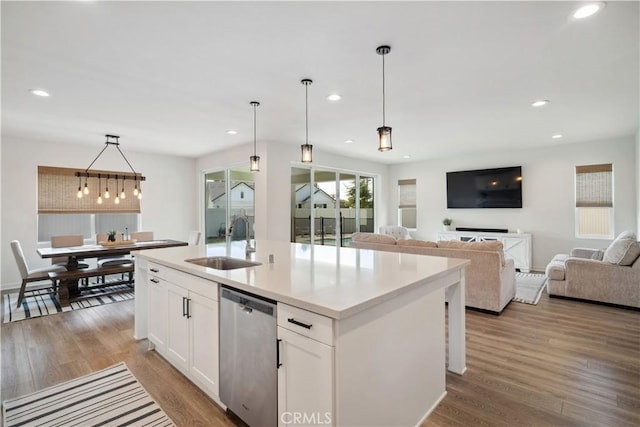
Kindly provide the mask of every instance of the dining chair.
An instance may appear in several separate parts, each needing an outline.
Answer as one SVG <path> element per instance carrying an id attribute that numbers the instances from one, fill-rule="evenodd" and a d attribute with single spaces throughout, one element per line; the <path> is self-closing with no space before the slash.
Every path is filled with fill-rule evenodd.
<path id="1" fill-rule="evenodd" d="M 141 232 L 134 232 L 130 233 L 130 238 L 139 242 L 152 241 L 154 240 L 154 233 L 151 231 L 143 231 Z"/>
<path id="2" fill-rule="evenodd" d="M 17 302 L 17 307 L 19 308 L 23 300 L 26 289 L 27 283 L 42 281 L 49 281 L 48 272 L 62 272 L 66 271 L 66 268 L 60 265 L 53 265 L 48 267 L 33 269 L 29 269 L 20 244 L 18 240 L 12 240 L 10 245 L 18 267 L 22 280 Z M 52 282 L 51 288 L 55 293 L 55 282 Z"/>
<path id="3" fill-rule="evenodd" d="M 201 233 L 200 231 L 191 231 L 188 238 L 188 244 L 189 246 L 198 245 L 200 241 Z"/>

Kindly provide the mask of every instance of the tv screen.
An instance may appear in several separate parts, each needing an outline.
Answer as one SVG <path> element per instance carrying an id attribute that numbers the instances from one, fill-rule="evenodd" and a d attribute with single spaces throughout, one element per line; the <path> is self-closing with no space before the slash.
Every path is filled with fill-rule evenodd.
<path id="1" fill-rule="evenodd" d="M 521 166 L 499 168 L 451 172 L 447 172 L 447 208 L 522 208 L 522 185 Z"/>

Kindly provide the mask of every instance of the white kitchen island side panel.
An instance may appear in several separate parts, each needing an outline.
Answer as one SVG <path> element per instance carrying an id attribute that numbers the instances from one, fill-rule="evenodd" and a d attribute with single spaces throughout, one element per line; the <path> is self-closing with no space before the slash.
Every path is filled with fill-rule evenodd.
<path id="1" fill-rule="evenodd" d="M 413 290 L 363 312 L 337 322 L 336 361 L 336 413 L 335 425 L 361 426 L 418 425 L 445 395 L 445 372 L 446 358 L 444 288 L 433 290 L 425 286 Z"/>

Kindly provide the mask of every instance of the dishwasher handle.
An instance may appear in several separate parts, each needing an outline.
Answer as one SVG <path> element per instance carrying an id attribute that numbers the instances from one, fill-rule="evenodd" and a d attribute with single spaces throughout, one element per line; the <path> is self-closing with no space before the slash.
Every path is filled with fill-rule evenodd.
<path id="1" fill-rule="evenodd" d="M 276 356 L 276 366 L 278 370 L 282 365 L 282 364 L 280 361 L 280 344 L 282 340 L 283 339 L 277 339 L 276 342 L 276 351 L 277 349 Z"/>

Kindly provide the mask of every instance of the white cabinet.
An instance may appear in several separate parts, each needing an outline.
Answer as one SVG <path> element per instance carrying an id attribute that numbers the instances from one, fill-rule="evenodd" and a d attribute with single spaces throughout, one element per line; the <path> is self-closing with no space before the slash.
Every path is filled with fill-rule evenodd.
<path id="1" fill-rule="evenodd" d="M 218 284 L 156 264 L 149 264 L 148 295 L 149 308 L 148 315 L 149 338 L 156 346 L 156 350 L 172 364 L 208 394 L 217 401 L 219 393 L 218 358 Z"/>
<path id="2" fill-rule="evenodd" d="M 326 337 L 322 330 L 322 324 L 328 324 L 331 332 L 332 319 L 282 304 L 278 304 L 278 349 L 279 353 L 278 384 L 278 421 L 280 426 L 311 425 L 335 425 L 333 416 L 334 382 L 334 347 L 309 337 L 316 336 L 316 331 L 320 331 L 320 337 Z M 333 339 L 329 336 L 327 342 Z"/>
<path id="3" fill-rule="evenodd" d="M 147 324 L 148 330 L 148 339 L 155 345 L 157 349 L 161 348 L 163 352 L 166 347 L 167 328 L 167 324 L 165 316 L 165 311 L 157 308 L 167 307 L 167 283 L 158 277 L 154 276 L 150 276 L 148 280 L 147 292 L 148 302 L 148 320 Z"/>
<path id="4" fill-rule="evenodd" d="M 438 240 L 458 240 L 468 242 L 493 241 L 502 241 L 505 258 L 514 260 L 515 268 L 523 272 L 528 272 L 531 270 L 532 258 L 532 235 L 529 233 L 499 233 L 472 231 L 450 231 L 446 232 L 438 232 Z"/>

